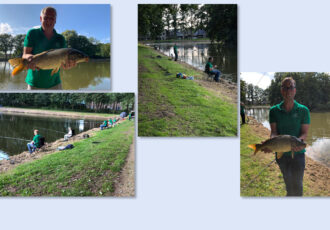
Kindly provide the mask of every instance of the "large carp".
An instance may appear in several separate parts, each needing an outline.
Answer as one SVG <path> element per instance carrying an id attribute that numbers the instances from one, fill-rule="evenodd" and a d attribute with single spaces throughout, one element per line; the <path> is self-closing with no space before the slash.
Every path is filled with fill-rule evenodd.
<path id="1" fill-rule="evenodd" d="M 60 67 L 62 63 L 66 63 L 67 60 L 73 60 L 77 63 L 84 62 L 88 62 L 89 58 L 86 54 L 78 50 L 70 48 L 63 48 L 59 49 L 54 49 L 43 52 L 32 56 L 31 64 L 35 62 L 36 68 L 45 70 L 46 69 L 52 69 L 51 76 L 58 72 Z M 16 75 L 24 69 L 27 69 L 28 63 L 29 63 L 27 59 L 19 58 L 9 59 L 9 63 L 14 67 L 13 73 L 12 71 L 12 76 Z"/>
<path id="2" fill-rule="evenodd" d="M 274 152 L 277 152 L 277 159 L 281 158 L 284 152 L 289 152 L 290 150 L 292 154 L 292 158 L 294 157 L 294 153 L 293 148 L 297 147 L 304 148 L 306 147 L 306 144 L 302 141 L 296 137 L 288 135 L 280 135 L 273 138 L 267 140 L 261 144 L 255 144 L 249 145 L 247 146 L 255 150 L 254 153 L 255 155 L 260 149 L 262 152 L 262 149 L 266 148 Z"/>

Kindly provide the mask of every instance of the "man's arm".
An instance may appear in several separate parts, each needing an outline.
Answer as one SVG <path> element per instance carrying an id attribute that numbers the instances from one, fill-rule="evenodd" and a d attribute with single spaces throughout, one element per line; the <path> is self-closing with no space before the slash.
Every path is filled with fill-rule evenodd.
<path id="1" fill-rule="evenodd" d="M 301 134 L 299 138 L 300 139 L 302 139 L 305 143 L 305 141 L 307 138 L 309 128 L 309 124 L 302 124 L 301 127 Z"/>
<path id="2" fill-rule="evenodd" d="M 23 59 L 27 59 L 29 63 L 28 64 L 28 69 L 36 70 L 37 68 L 35 64 L 36 63 L 31 63 L 33 55 L 32 52 L 33 48 L 31 47 L 24 47 L 23 51 L 23 55 L 22 57 Z"/>
<path id="3" fill-rule="evenodd" d="M 270 138 L 272 138 L 276 136 L 278 136 L 277 128 L 277 124 L 276 123 L 272 123 L 270 124 L 271 130 Z"/>

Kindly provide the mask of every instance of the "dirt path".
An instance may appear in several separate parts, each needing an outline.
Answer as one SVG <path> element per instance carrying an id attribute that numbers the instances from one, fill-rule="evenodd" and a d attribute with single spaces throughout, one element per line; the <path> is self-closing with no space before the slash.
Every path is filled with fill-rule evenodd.
<path id="1" fill-rule="evenodd" d="M 135 195 L 135 142 L 133 137 L 133 142 L 130 148 L 130 151 L 126 159 L 126 163 L 122 169 L 121 174 L 118 181 L 116 182 L 115 187 L 115 191 L 113 195 L 113 196 L 120 197 L 134 197 Z"/>
<path id="2" fill-rule="evenodd" d="M 304 178 L 304 183 L 307 183 L 310 189 L 312 189 L 313 194 L 317 194 L 324 193 L 324 191 L 327 191 L 327 196 L 330 196 L 330 168 L 327 167 L 313 160 L 307 156 L 308 152 L 306 155 L 306 164 Z M 253 117 L 249 117 L 249 122 L 248 124 L 253 131 L 259 136 L 264 139 L 268 139 L 270 135 L 270 131 L 261 124 L 256 121 Z M 279 170 L 277 165 L 276 164 L 272 164 L 270 168 L 270 170 Z M 309 192 L 303 196 L 310 196 Z M 272 158 L 273 160 L 273 155 Z"/>

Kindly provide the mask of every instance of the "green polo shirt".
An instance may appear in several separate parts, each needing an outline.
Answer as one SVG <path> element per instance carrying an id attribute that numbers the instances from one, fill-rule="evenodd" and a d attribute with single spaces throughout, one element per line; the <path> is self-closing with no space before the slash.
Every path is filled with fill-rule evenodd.
<path id="1" fill-rule="evenodd" d="M 39 149 L 40 145 L 40 137 L 42 137 L 38 134 L 33 137 L 33 141 L 37 148 L 38 147 Z"/>
<path id="2" fill-rule="evenodd" d="M 207 62 L 205 68 L 205 72 L 208 73 L 212 70 L 209 70 L 213 68 L 213 66 L 211 62 Z"/>
<path id="3" fill-rule="evenodd" d="M 107 120 L 105 120 L 104 123 L 105 126 L 107 126 Z"/>
<path id="4" fill-rule="evenodd" d="M 276 123 L 277 131 L 279 135 L 289 135 L 293 136 L 298 137 L 301 135 L 301 125 L 304 124 L 310 124 L 310 114 L 309 109 L 305 106 L 300 104 L 295 101 L 294 100 L 294 105 L 293 109 L 289 112 L 286 111 L 283 106 L 284 102 L 282 101 L 281 103 L 274 106 L 270 109 L 269 116 L 269 122 L 272 123 Z M 305 152 L 306 150 L 304 149 L 298 152 L 295 152 L 295 154 L 301 154 Z M 285 152 L 284 154 L 290 157 L 291 153 L 292 152 Z"/>
<path id="5" fill-rule="evenodd" d="M 178 46 L 174 45 L 174 53 L 178 54 L 177 53 L 177 47 Z"/>
<path id="6" fill-rule="evenodd" d="M 54 34 L 50 40 L 44 34 L 42 27 L 38 28 L 29 30 L 24 40 L 24 47 L 31 47 L 33 55 L 52 49 L 66 48 L 67 47 L 65 39 L 62 35 L 57 33 L 54 28 Z M 32 69 L 28 69 L 28 72 L 25 81 L 27 84 L 38 88 L 50 88 L 57 85 L 61 83 L 60 76 L 60 70 L 52 76 L 51 75 L 52 70 L 37 70 L 33 71 Z"/>

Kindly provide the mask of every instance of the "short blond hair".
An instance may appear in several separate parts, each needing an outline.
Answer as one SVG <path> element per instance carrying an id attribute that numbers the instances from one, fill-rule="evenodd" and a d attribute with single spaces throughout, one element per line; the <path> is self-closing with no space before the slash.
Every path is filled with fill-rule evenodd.
<path id="1" fill-rule="evenodd" d="M 45 14 L 47 10 L 53 10 L 51 11 L 55 12 L 55 17 L 57 17 L 57 12 L 55 8 L 50 6 L 46 6 L 48 7 L 43 8 L 41 11 L 40 15 L 41 17 Z"/>
<path id="2" fill-rule="evenodd" d="M 295 80 L 291 77 L 287 77 L 283 79 L 281 83 L 281 86 L 283 86 L 286 81 L 290 81 L 293 82 L 294 86 L 295 87 L 296 87 L 296 83 Z"/>

